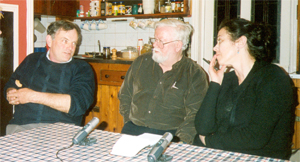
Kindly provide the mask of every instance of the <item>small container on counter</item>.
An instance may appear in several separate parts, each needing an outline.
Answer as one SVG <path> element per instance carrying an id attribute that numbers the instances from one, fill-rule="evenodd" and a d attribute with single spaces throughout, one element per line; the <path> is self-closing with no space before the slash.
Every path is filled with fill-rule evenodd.
<path id="1" fill-rule="evenodd" d="M 141 51 L 144 44 L 143 41 L 143 39 L 138 39 L 137 47 L 138 55 L 141 55 Z"/>
<path id="2" fill-rule="evenodd" d="M 103 59 L 109 59 L 110 57 L 110 47 L 104 47 L 103 50 Z"/>

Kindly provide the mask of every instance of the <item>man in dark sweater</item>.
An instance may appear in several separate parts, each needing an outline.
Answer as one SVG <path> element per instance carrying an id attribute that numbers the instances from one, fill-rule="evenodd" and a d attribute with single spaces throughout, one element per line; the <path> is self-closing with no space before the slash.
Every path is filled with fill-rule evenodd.
<path id="1" fill-rule="evenodd" d="M 81 60 L 75 60 L 71 57 L 74 55 L 76 48 L 80 46 L 82 38 L 80 27 L 71 22 L 62 20 L 51 23 L 47 30 L 46 42 L 49 47 L 48 52 L 39 52 L 28 55 L 15 71 L 5 86 L 4 93 L 7 100 L 10 104 L 15 105 L 15 111 L 12 119 L 6 130 L 6 134 L 9 134 L 45 125 L 46 124 L 58 122 L 70 123 L 80 125 L 84 114 L 93 102 L 94 98 L 95 84 L 93 71 L 89 64 Z"/>

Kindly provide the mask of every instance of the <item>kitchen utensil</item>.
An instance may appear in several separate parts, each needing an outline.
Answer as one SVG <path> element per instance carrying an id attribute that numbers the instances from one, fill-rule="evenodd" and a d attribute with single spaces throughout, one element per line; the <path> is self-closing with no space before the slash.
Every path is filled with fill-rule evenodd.
<path id="1" fill-rule="evenodd" d="M 101 47 L 100 40 L 98 40 L 99 53 L 100 56 L 101 54 Z"/>

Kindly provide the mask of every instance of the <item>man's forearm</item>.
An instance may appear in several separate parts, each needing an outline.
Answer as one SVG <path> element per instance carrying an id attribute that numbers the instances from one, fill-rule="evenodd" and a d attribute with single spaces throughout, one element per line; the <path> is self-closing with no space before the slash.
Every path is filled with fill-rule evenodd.
<path id="1" fill-rule="evenodd" d="M 67 94 L 59 94 L 40 92 L 34 92 L 33 96 L 31 98 L 31 102 L 34 103 L 45 105 L 50 107 L 56 110 L 67 113 L 69 112 L 71 104 L 71 96 Z"/>

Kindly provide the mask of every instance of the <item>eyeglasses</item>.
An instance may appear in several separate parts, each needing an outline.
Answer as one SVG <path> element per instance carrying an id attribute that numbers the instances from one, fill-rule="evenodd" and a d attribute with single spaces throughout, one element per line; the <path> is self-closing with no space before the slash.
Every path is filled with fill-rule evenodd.
<path id="1" fill-rule="evenodd" d="M 168 42 L 163 43 L 160 39 L 154 38 L 150 38 L 150 40 L 152 45 L 152 47 L 155 42 L 159 48 L 163 49 L 164 47 L 164 45 L 174 42 L 179 41 L 181 40 L 176 40 Z"/>

